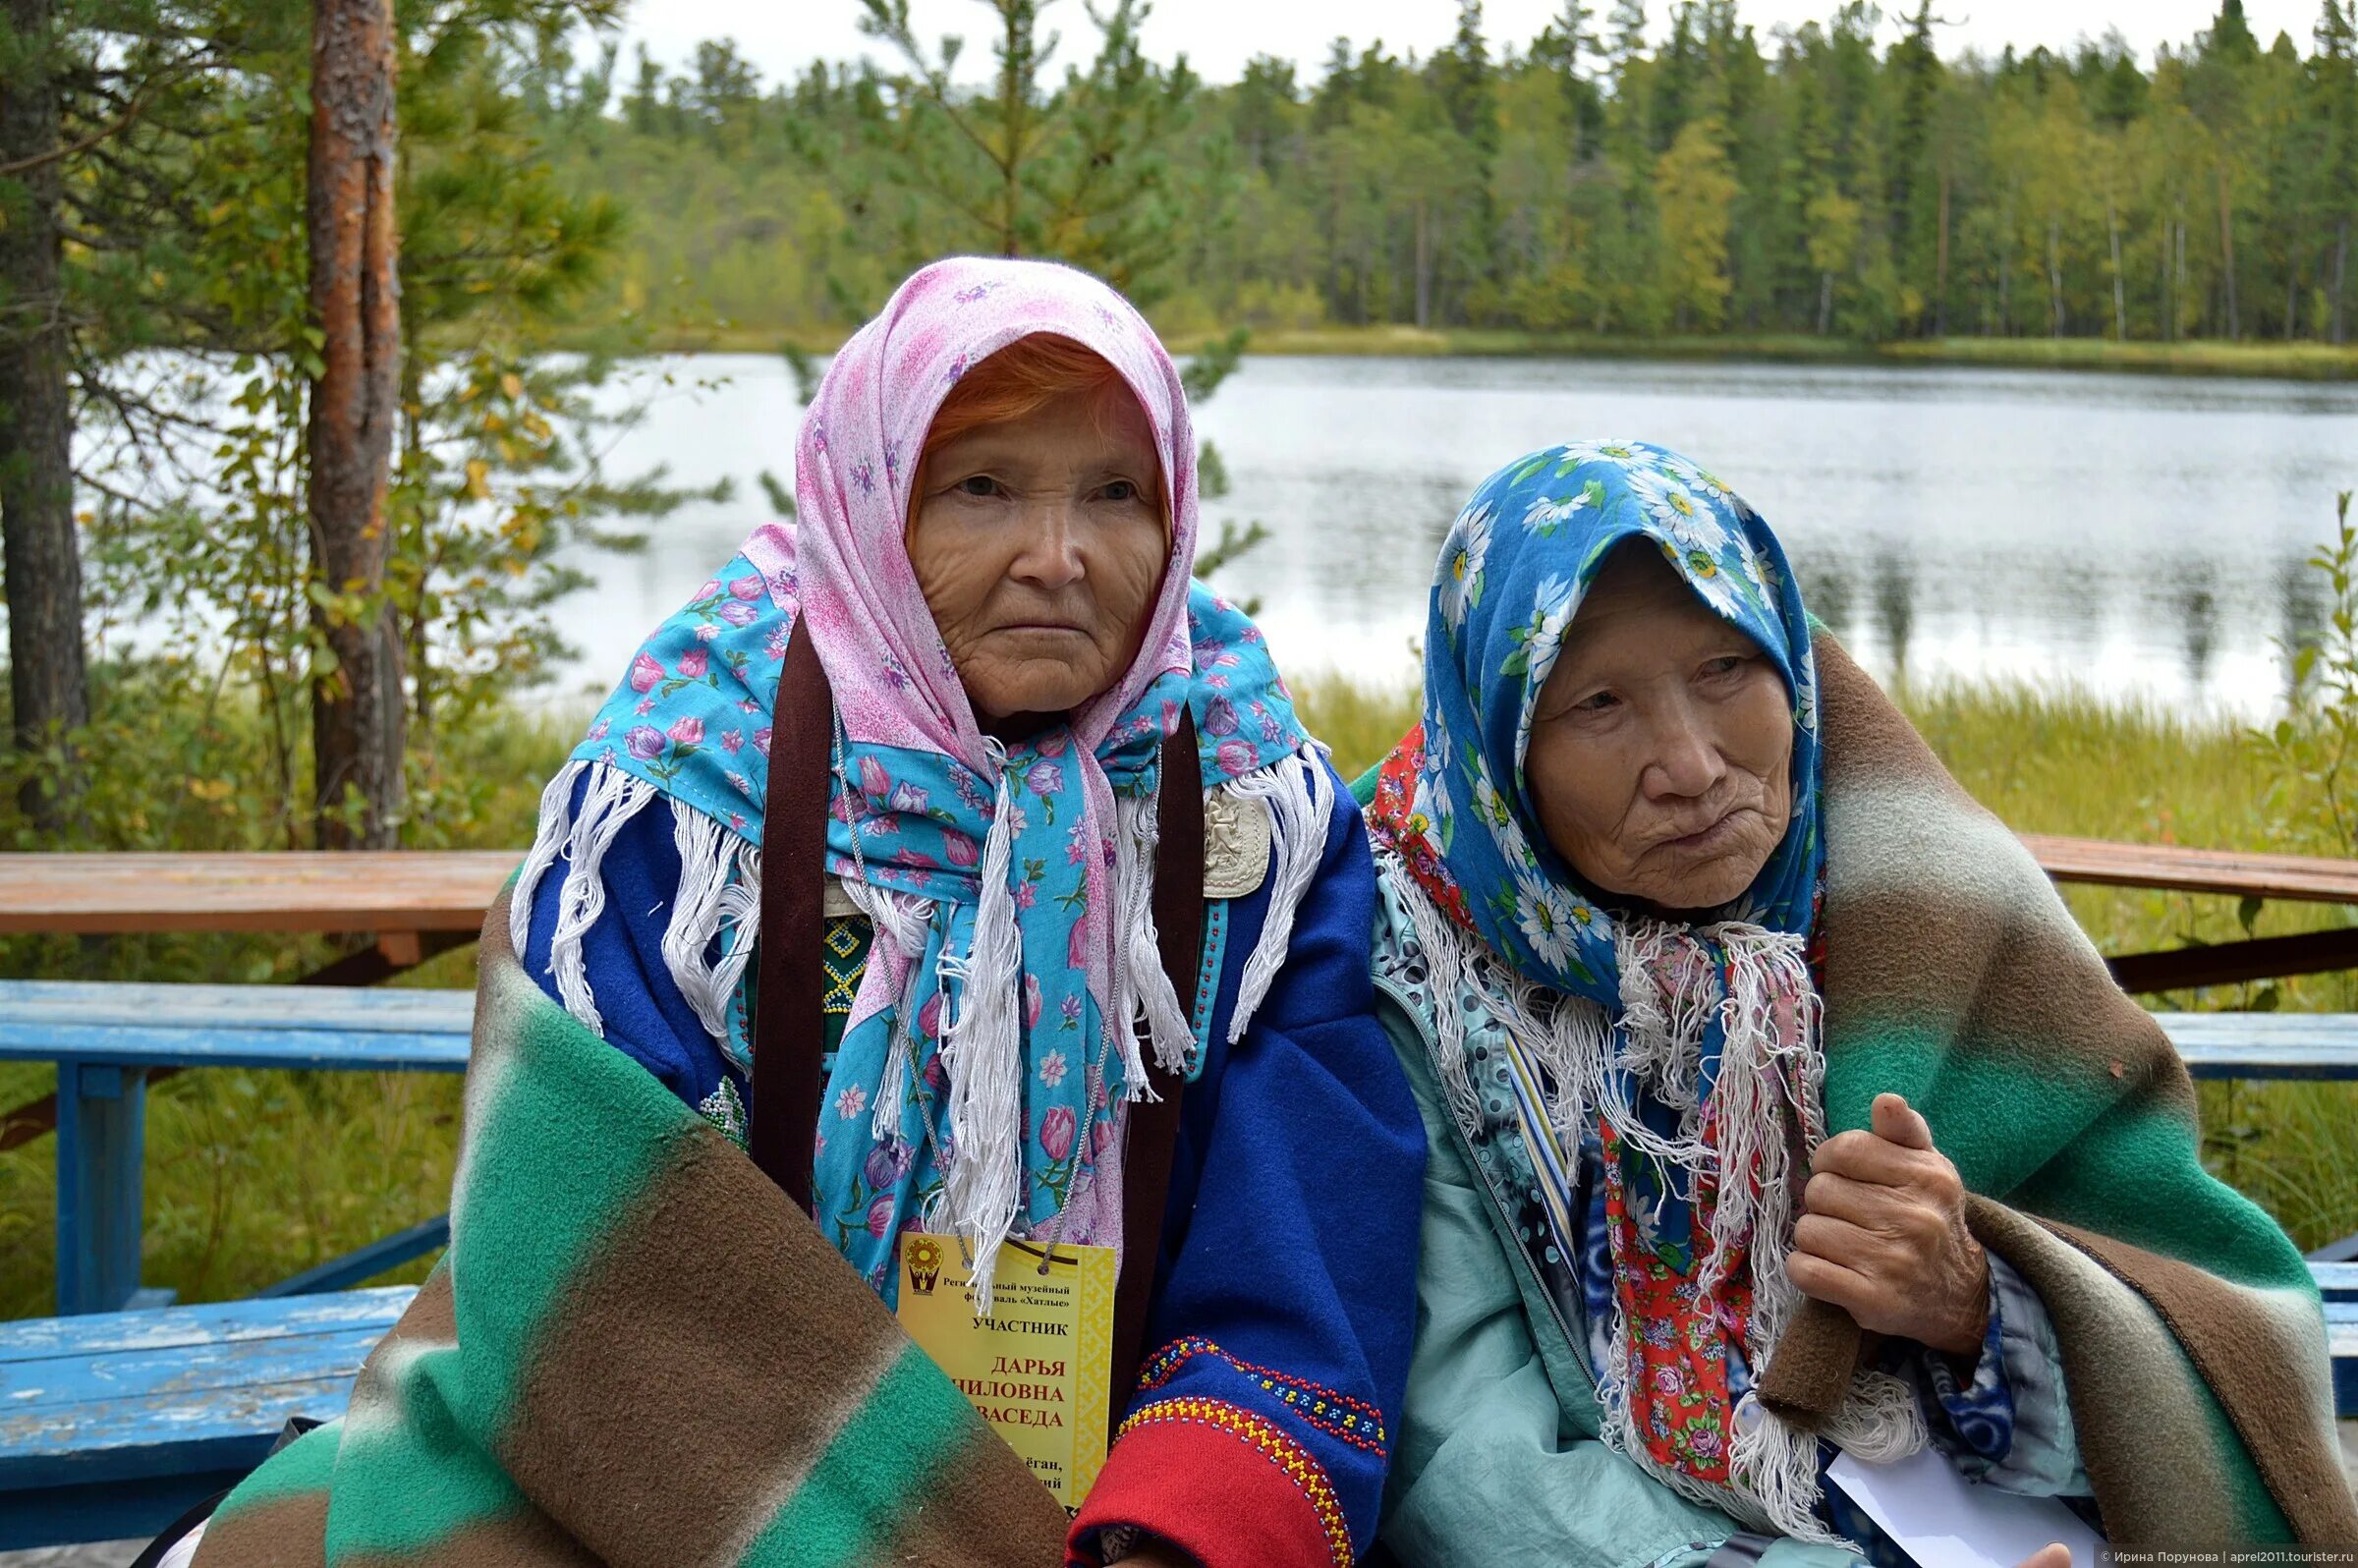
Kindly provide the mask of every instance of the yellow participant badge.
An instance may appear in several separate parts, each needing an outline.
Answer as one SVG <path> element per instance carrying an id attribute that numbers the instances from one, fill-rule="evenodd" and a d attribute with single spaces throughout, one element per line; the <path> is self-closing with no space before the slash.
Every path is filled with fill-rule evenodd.
<path id="1" fill-rule="evenodd" d="M 967 1253 L 956 1237 L 912 1232 L 901 1236 L 898 1318 L 904 1330 L 946 1373 L 989 1424 L 1068 1510 L 1078 1510 L 1103 1464 L 1107 1443 L 1112 1323 L 1118 1269 L 1114 1248 L 1067 1245 L 1049 1251 L 1016 1240 L 1002 1246 L 996 1263 L 990 1317 L 976 1317 Z"/>

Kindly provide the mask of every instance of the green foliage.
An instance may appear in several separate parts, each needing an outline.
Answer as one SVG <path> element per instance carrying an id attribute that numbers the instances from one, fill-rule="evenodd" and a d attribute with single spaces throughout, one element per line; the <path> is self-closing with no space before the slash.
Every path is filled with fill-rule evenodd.
<path id="1" fill-rule="evenodd" d="M 2350 519 L 2351 492 L 2338 495 L 2336 536 L 2313 554 L 2308 565 L 2325 580 L 2330 594 L 2323 628 L 2313 639 L 2283 650 L 2290 656 L 2293 696 L 2287 712 L 2269 727 L 2252 732 L 2253 748 L 2274 773 L 2266 799 L 2275 817 L 2277 841 L 2286 848 L 2346 858 L 2358 857 L 2358 817 L 2351 797 L 2358 784 L 2352 765 L 2358 762 L 2358 527 Z"/>
<path id="2" fill-rule="evenodd" d="M 881 250 L 895 276 L 945 251 L 1055 256 L 1105 277 L 1143 306 L 1151 306 L 1169 290 L 1178 226 L 1216 221 L 1222 182 L 1217 169 L 1181 170 L 1172 155 L 1192 121 L 1199 84 L 1183 61 L 1166 70 L 1146 59 L 1139 32 L 1151 10 L 1145 0 L 1083 1 L 1099 42 L 1095 56 L 1055 84 L 1048 75 L 1059 36 L 1040 28 L 1055 0 L 977 0 L 993 18 L 994 72 L 989 89 L 970 94 L 951 84 L 964 40 L 952 35 L 929 51 L 911 28 L 907 0 L 861 0 L 861 28 L 899 57 L 898 73 L 866 80 L 847 100 L 849 124 L 841 130 L 797 123 L 793 131 L 810 161 L 867 224 L 861 251 Z"/>
<path id="3" fill-rule="evenodd" d="M 322 336 L 309 316 L 304 173 L 309 127 L 307 10 L 277 0 L 210 0 L 140 24 L 200 28 L 208 68 L 179 74 L 112 155 L 92 161 L 80 213 L 137 238 L 77 254 L 69 277 L 90 307 L 82 372 L 86 571 L 95 639 L 132 649 L 104 690 L 161 710 L 252 710 L 255 754 L 239 786 L 255 802 L 265 844 L 302 847 L 310 691 L 336 667 L 313 608 L 343 622 L 370 618 L 384 606 L 312 576 L 303 435 Z M 617 0 L 467 0 L 405 14 L 398 41 L 404 375 L 387 515 L 395 543 L 386 591 L 406 656 L 414 783 L 408 837 L 427 840 L 472 810 L 438 756 L 438 734 L 531 685 L 566 652 L 552 610 L 584 579 L 564 561 L 571 545 L 632 546 L 631 524 L 661 515 L 686 495 L 654 475 L 617 478 L 602 472 L 599 455 L 638 414 L 615 354 L 645 347 L 644 323 L 608 308 L 597 327 L 575 326 L 584 354 L 552 359 L 542 347 L 558 326 L 579 323 L 624 235 L 622 211 L 602 194 L 569 191 L 545 156 L 545 142 L 589 96 L 550 93 L 573 71 L 557 42 L 580 23 L 612 21 Z M 98 810 L 73 848 L 145 843 L 132 817 Z M 101 706 L 89 744 L 101 749 L 140 729 L 141 714 Z M 46 778 L 53 758 L 14 761 Z"/>
<path id="4" fill-rule="evenodd" d="M 1855 340 L 2083 338 L 2347 342 L 2358 275 L 2358 74 L 2351 0 L 2323 0 L 2309 50 L 2262 48 L 2231 6 L 2208 31 L 2143 65 L 2119 42 L 1944 59 L 1938 13 L 1922 3 L 1893 18 L 1851 0 L 1823 20 L 1763 38 L 1729 0 L 1675 5 L 1663 46 L 1646 46 L 1641 6 L 1564 6 L 1525 47 L 1486 43 L 1478 5 L 1461 4 L 1457 37 L 1424 61 L 1340 39 L 1320 69 L 1257 58 L 1234 84 L 1209 86 L 1138 56 L 1133 6 L 1098 7 L 1097 54 L 1058 76 L 1042 42 L 1056 0 L 984 0 L 995 71 L 972 90 L 973 60 L 920 43 L 889 0 L 860 0 L 894 68 L 828 67 L 763 89 L 735 67 L 730 92 L 647 66 L 622 119 L 591 119 L 556 149 L 561 179 L 667 218 L 636 232 L 613 303 L 727 324 L 732 340 L 824 342 L 870 311 L 911 263 L 955 249 L 1062 255 L 1114 277 L 1175 334 L 1383 324 L 1626 336 L 1805 333 Z M 594 67 L 558 96 L 595 99 Z"/>

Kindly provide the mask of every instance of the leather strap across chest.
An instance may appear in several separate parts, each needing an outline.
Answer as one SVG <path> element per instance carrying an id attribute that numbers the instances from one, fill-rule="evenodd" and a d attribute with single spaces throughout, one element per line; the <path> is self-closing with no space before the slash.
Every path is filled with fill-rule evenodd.
<path id="1" fill-rule="evenodd" d="M 816 1135 L 822 1097 L 824 891 L 834 716 L 831 690 L 814 642 L 799 624 L 790 635 L 775 704 L 765 809 L 753 1043 L 754 1068 L 747 1146 L 754 1161 L 806 1215 L 811 1210 Z M 1146 1319 L 1157 1263 L 1184 1084 L 1149 1062 L 1155 1100 L 1134 1104 L 1128 1112 L 1123 1171 L 1124 1254 L 1117 1285 L 1113 1337 L 1112 1419 L 1119 1421 L 1143 1357 Z M 1179 730 L 1163 744 L 1153 902 L 1162 965 L 1183 1003 L 1195 990 L 1203 931 L 1205 826 L 1193 718 L 1183 709 Z"/>

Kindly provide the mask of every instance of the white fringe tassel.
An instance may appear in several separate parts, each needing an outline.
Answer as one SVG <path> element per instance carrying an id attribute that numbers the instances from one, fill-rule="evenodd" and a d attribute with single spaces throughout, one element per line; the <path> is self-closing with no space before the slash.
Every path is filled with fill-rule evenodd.
<path id="1" fill-rule="evenodd" d="M 993 821 L 985 840 L 980 871 L 980 902 L 970 950 L 962 959 L 945 950 L 937 967 L 943 982 L 959 981 L 955 1013 L 945 1025 L 942 1056 L 947 1078 L 951 1140 L 940 1202 L 949 1226 L 974 1248 L 971 1268 L 978 1316 L 987 1316 L 997 1252 L 1013 1232 L 1020 1212 L 1023 1142 L 1020 976 L 1022 949 L 1009 874 L 1013 813 L 1009 779 L 1002 755 Z"/>
<path id="2" fill-rule="evenodd" d="M 1241 798 L 1261 802 L 1269 812 L 1272 830 L 1270 892 L 1263 928 L 1243 972 L 1227 1036 L 1232 1045 L 1241 1037 L 1284 964 L 1299 904 L 1318 875 L 1334 803 L 1334 781 L 1321 748 L 1315 742 L 1304 750 L 1223 786 Z"/>
<path id="3" fill-rule="evenodd" d="M 1122 1025 L 1125 1100 L 1154 1099 L 1138 1046 L 1143 1033 L 1157 1066 L 1170 1075 L 1185 1077 L 1195 1041 L 1189 1016 L 1163 967 L 1152 904 L 1154 870 L 1158 841 L 1159 785 L 1156 794 L 1117 800 L 1116 862 L 1114 919 L 1126 961 L 1118 978 L 1114 1013 Z"/>
<path id="4" fill-rule="evenodd" d="M 661 947 L 669 972 L 682 994 L 715 1040 L 728 1039 L 727 1009 L 755 946 L 750 937 L 757 925 L 760 880 L 758 849 L 702 812 L 683 804 L 673 807 L 675 843 L 683 868 Z M 716 942 L 723 944 L 718 958 L 709 957 Z"/>
<path id="5" fill-rule="evenodd" d="M 1426 957 L 1436 1034 L 1432 1056 L 1453 1118 L 1472 1137 L 1484 1128 L 1468 1066 L 1466 1021 L 1455 997 L 1470 990 L 1546 1076 L 1544 1115 L 1566 1150 L 1576 1150 L 1592 1121 L 1602 1121 L 1626 1144 L 1684 1173 L 1690 1202 L 1698 1176 L 1754 1168 L 1759 1184 L 1731 1183 L 1719 1192 L 1699 1280 L 1707 1290 L 1726 1278 L 1736 1247 L 1746 1246 L 1755 1305 L 1745 1347 L 1756 1381 L 1802 1300 L 1784 1266 L 1804 1172 L 1791 1159 L 1824 1136 L 1822 1012 L 1798 938 L 1734 922 L 1704 928 L 1728 954 L 1727 993 L 1682 927 L 1646 920 L 1626 924 L 1615 933 L 1623 992 L 1618 1030 L 1596 1004 L 1524 980 L 1441 914 L 1388 850 L 1377 850 Z M 1796 1539 L 1840 1545 L 1815 1516 L 1820 1496 L 1818 1439 L 1744 1400 L 1736 1415 L 1729 1458 L 1733 1486 L 1710 1484 L 1651 1459 L 1620 1373 L 1628 1359 L 1630 1325 L 1617 1309 L 1609 1330 L 1612 1366 L 1598 1371 L 1605 1439 L 1680 1495 Z M 1863 1369 L 1825 1435 L 1864 1459 L 1888 1460 L 1914 1452 L 1927 1440 L 1920 1410 L 1903 1381 Z M 1680 1118 L 1676 1132 L 1665 1138 L 1642 1122 L 1626 1089 L 1632 1078 Z M 1699 1079 L 1703 1033 L 1715 1011 L 1725 1036 L 1708 1108 Z M 1718 1124 L 1717 1152 L 1703 1138 L 1706 1108 Z M 1801 998 L 1787 1016 L 1784 997 Z"/>
<path id="6" fill-rule="evenodd" d="M 543 791 L 534 840 L 519 871 L 511 898 L 510 932 L 512 947 L 520 963 L 528 951 L 530 919 L 538 882 L 564 850 L 570 828 L 572 791 L 589 763 L 569 760 L 552 778 Z"/>
<path id="7" fill-rule="evenodd" d="M 561 1001 L 575 1018 L 602 1037 L 602 1022 L 588 980 L 582 943 L 604 910 L 607 894 L 601 871 L 602 858 L 623 826 L 660 794 L 654 786 L 610 767 L 598 765 L 590 769 L 590 781 L 563 841 L 563 856 L 568 866 L 560 891 L 558 918 L 551 935 L 550 970 Z"/>
<path id="8" fill-rule="evenodd" d="M 870 1011 L 866 1000 L 870 985 L 890 986 L 898 977 L 898 988 L 892 999 L 891 1042 L 883 1073 L 872 1093 L 871 1137 L 879 1143 L 898 1135 L 907 1082 L 914 1069 L 913 1020 L 916 1010 L 915 997 L 935 902 L 890 889 L 848 880 L 841 884 L 846 895 L 870 920 L 872 933 L 871 948 L 853 1012 L 864 1017 Z"/>
<path id="9" fill-rule="evenodd" d="M 974 940 L 964 958 L 943 952 L 939 978 L 959 984 L 957 1007 L 944 1024 L 942 1053 L 950 1110 L 950 1150 L 931 1224 L 946 1225 L 973 1245 L 979 1308 L 987 1313 L 995 1255 L 1020 1222 L 1022 1183 L 1021 936 L 1008 875 L 1012 853 L 1010 790 L 1002 771 L 992 826 L 984 841 Z M 549 964 L 559 996 L 571 1014 L 602 1036 L 602 1022 L 586 972 L 582 941 L 606 908 L 601 862 L 622 827 L 659 794 L 655 787 L 602 763 L 572 762 L 543 791 L 539 824 L 514 892 L 510 932 L 520 954 L 525 950 L 534 888 L 559 859 L 567 863 Z M 755 950 L 759 916 L 760 851 L 704 814 L 684 807 L 674 812 L 674 836 L 683 870 L 661 945 L 668 971 L 706 1030 L 728 1050 L 728 1009 Z M 1158 801 L 1152 795 L 1116 800 L 1114 916 L 1117 932 L 1114 998 L 1107 1024 L 1122 1060 L 1126 1100 L 1151 1099 L 1144 1052 L 1166 1072 L 1185 1076 L 1196 1044 L 1188 1009 L 1162 966 L 1152 905 Z M 1223 787 L 1268 811 L 1272 835 L 1269 898 L 1263 927 L 1243 972 L 1228 1039 L 1239 1040 L 1283 966 L 1299 908 L 1322 861 L 1335 784 L 1316 745 Z M 881 1140 L 897 1132 L 904 1084 L 914 1065 L 914 994 L 936 907 L 931 901 L 846 880 L 844 890 L 869 917 L 875 934 L 859 1012 L 867 1012 L 867 987 L 900 976 L 891 1049 L 874 1096 L 873 1136 Z M 586 770 L 591 779 L 576 812 L 571 795 Z M 1453 1091 L 1471 1099 L 1460 1061 Z"/>

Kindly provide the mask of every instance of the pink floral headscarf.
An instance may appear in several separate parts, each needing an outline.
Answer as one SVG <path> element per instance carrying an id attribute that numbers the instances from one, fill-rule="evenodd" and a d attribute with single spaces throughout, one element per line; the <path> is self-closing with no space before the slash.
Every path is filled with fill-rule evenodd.
<path id="1" fill-rule="evenodd" d="M 1059 264 L 957 257 L 919 270 L 836 357 L 804 422 L 797 451 L 798 525 L 790 588 L 831 681 L 847 751 L 863 776 L 839 800 L 860 821 L 859 857 L 830 856 L 835 872 L 866 887 L 880 938 L 846 1033 L 891 1009 L 905 1022 L 891 1047 L 893 1065 L 932 1060 L 908 1031 L 938 1032 L 950 1113 L 941 1204 L 949 1221 L 987 1255 L 1012 1229 L 1060 1215 L 1110 1218 L 1092 1179 L 1115 1133 L 1115 1104 L 1147 1092 L 1133 1017 L 1145 1017 L 1158 1055 L 1184 1053 L 1184 1023 L 1153 954 L 1138 821 L 1162 737 L 1176 727 L 1191 664 L 1188 602 L 1197 525 L 1196 449 L 1178 370 L 1143 317 L 1104 283 Z M 919 585 L 905 543 L 914 473 L 935 416 L 961 376 L 997 351 L 1038 332 L 1065 336 L 1112 364 L 1148 417 L 1160 460 L 1169 525 L 1170 558 L 1132 667 L 1051 732 L 1013 748 L 985 739 Z M 947 1007 L 926 1008 L 931 978 L 917 967 L 940 971 Z M 889 1111 L 878 1089 L 874 1128 L 884 1135 Z M 929 814 L 947 834 L 907 831 Z"/>

